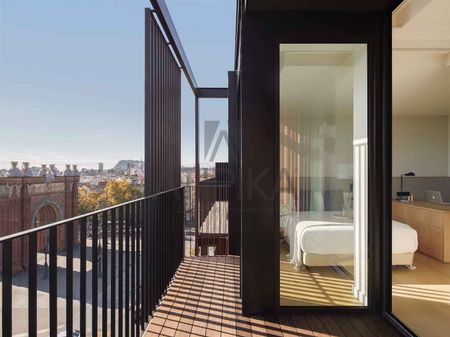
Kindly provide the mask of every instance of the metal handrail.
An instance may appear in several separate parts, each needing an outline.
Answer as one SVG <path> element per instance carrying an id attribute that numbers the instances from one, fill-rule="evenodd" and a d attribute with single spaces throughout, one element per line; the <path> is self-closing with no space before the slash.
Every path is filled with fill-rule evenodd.
<path id="1" fill-rule="evenodd" d="M 149 196 L 139 198 L 119 204 L 100 209 L 92 212 L 87 213 L 73 217 L 61 220 L 48 224 L 15 233 L 0 237 L 0 244 L 6 241 L 17 239 L 30 234 L 50 229 L 51 228 L 56 227 L 67 224 L 68 222 L 72 222 L 79 221 L 83 219 L 91 216 L 100 214 L 107 211 L 124 206 L 137 202 L 154 198 L 160 195 L 178 190 L 184 187 L 178 187 L 173 189 L 172 189 L 153 194 Z"/>
<path id="2" fill-rule="evenodd" d="M 13 288 L 15 284 L 15 272 L 26 272 L 28 276 L 28 332 L 30 336 L 37 336 L 38 323 L 41 318 L 38 314 L 38 300 L 39 282 L 48 278 L 48 298 L 49 336 L 56 337 L 60 329 L 58 325 L 59 312 L 58 307 L 58 284 L 65 284 L 66 322 L 65 329 L 67 336 L 72 335 L 75 319 L 79 320 L 80 336 L 86 336 L 90 317 L 91 331 L 96 332 L 102 331 L 103 336 L 124 332 L 126 336 L 136 337 L 141 336 L 150 317 L 164 295 L 185 254 L 184 203 L 184 187 L 179 187 L 92 212 L 0 238 L 2 289 L 1 293 L 2 319 L 1 335 L 7 337 L 13 336 Z M 45 253 L 44 278 L 39 278 L 38 257 L 40 253 Z M 49 248 L 43 248 L 39 233 L 48 230 Z M 78 318 L 74 316 L 74 301 L 79 301 Z M 65 271 L 65 280 L 58 277 L 61 266 Z M 58 261 L 60 254 L 64 251 L 64 267 Z M 77 258 L 80 270 L 75 270 L 74 265 Z M 78 288 L 78 299 L 74 298 L 74 289 Z M 93 310 L 88 313 L 88 300 Z M 76 273 L 80 273 L 78 279 L 74 278 Z M 87 269 L 89 258 L 92 263 Z M 78 254 L 73 250 L 78 246 Z M 88 281 L 88 273 L 92 274 Z M 92 253 L 87 252 L 88 246 Z"/>

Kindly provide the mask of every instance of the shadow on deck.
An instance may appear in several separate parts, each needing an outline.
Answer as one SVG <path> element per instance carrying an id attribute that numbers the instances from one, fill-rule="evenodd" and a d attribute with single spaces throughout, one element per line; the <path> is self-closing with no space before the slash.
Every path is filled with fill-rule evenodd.
<path id="1" fill-rule="evenodd" d="M 266 316 L 256 316 L 246 317 L 242 315 L 239 294 L 239 257 L 231 256 L 218 256 L 214 257 L 196 257 L 186 258 L 180 267 L 175 278 L 145 332 L 144 337 L 157 336 L 220 336 L 224 337 L 241 336 L 307 336 L 315 337 L 342 336 L 353 337 L 398 336 L 387 323 L 379 317 L 366 315 L 329 315 L 317 314 Z"/>

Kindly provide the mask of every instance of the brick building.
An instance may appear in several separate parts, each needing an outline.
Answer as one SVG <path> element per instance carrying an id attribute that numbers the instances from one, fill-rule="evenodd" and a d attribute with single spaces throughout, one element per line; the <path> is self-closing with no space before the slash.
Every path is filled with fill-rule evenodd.
<path id="1" fill-rule="evenodd" d="M 40 226 L 77 215 L 78 192 L 79 176 L 53 176 L 49 179 L 48 175 L 38 176 L 18 176 L 0 177 L 0 236 L 3 236 Z M 13 272 L 16 273 L 21 270 L 27 268 L 28 252 L 28 243 L 26 239 L 16 239 L 13 244 Z M 38 233 L 37 244 L 38 242 L 38 252 L 44 252 L 48 236 L 48 232 Z M 65 232 L 63 227 L 58 230 L 58 251 L 64 250 L 65 244 Z M 0 267 L 1 265 L 1 253 L 0 255 Z"/>

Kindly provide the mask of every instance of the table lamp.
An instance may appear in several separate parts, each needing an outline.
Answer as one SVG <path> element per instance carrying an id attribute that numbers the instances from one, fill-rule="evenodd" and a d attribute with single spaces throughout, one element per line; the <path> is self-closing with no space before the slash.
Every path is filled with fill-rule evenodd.
<path id="1" fill-rule="evenodd" d="M 415 173 L 413 172 L 409 172 L 402 174 L 400 177 L 400 192 L 397 192 L 397 199 L 406 199 L 410 196 L 410 192 L 407 192 L 403 191 L 403 177 L 406 176 L 408 177 L 415 176 Z"/>

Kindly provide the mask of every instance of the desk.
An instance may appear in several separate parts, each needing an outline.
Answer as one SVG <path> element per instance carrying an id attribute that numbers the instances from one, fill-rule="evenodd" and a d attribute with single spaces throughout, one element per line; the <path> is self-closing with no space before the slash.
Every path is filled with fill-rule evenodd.
<path id="1" fill-rule="evenodd" d="M 419 244 L 418 251 L 424 254 L 446 263 L 450 263 L 450 206 L 430 203 L 422 201 L 408 202 L 402 202 L 394 200 L 392 203 L 392 218 L 397 221 L 408 224 L 417 231 Z"/>

